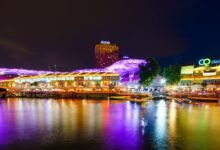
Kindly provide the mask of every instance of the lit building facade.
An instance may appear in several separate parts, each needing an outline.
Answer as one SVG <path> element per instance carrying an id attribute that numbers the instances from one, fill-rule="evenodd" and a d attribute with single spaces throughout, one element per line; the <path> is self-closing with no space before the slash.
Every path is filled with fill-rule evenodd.
<path id="1" fill-rule="evenodd" d="M 91 91 L 97 91 L 95 90 L 104 91 L 109 91 L 109 89 L 114 89 L 118 87 L 119 85 L 119 75 L 115 73 L 107 72 L 101 72 L 85 73 L 69 72 L 67 73 L 56 73 L 44 74 L 32 76 L 22 76 L 18 77 L 8 80 L 4 80 L 0 82 L 0 86 L 1 88 L 5 88 L 12 91 L 29 91 L 29 90 L 33 91 L 37 90 L 42 91 L 46 91 L 63 90 L 67 92 Z"/>
<path id="2" fill-rule="evenodd" d="M 211 83 L 216 84 L 220 83 L 220 65 L 211 67 L 203 66 L 198 67 L 190 66 L 183 66 L 182 69 L 183 71 L 186 68 L 190 68 L 191 71 L 189 72 L 181 72 L 181 83 L 184 84 L 194 84 Z"/>
<path id="3" fill-rule="evenodd" d="M 85 69 L 75 70 L 75 72 L 81 72 L 79 73 L 88 72 L 113 72 L 119 74 L 120 80 L 119 80 L 121 85 L 125 87 L 132 88 L 138 88 L 139 86 L 139 66 L 142 65 L 147 65 L 147 64 L 146 60 L 140 59 L 122 59 L 124 60 L 120 60 L 107 67 L 99 69 Z"/>
<path id="4" fill-rule="evenodd" d="M 116 44 L 112 44 L 109 42 L 105 41 L 101 41 L 101 43 L 100 44 L 96 44 L 95 49 L 95 56 L 96 68 L 103 68 L 111 65 L 115 62 L 119 60 L 119 48 Z"/>
<path id="5" fill-rule="evenodd" d="M 180 86 L 184 88 L 190 88 L 191 91 L 193 89 L 191 88 L 200 89 L 204 87 L 204 86 L 211 90 L 215 90 L 220 88 L 220 60 L 213 60 L 206 58 L 207 59 L 202 59 L 198 61 L 198 65 L 200 66 L 195 67 L 194 65 L 186 66 L 182 66 L 181 71 L 181 79 Z"/>
<path id="6" fill-rule="evenodd" d="M 139 88 L 139 66 L 143 64 L 147 65 L 146 61 L 142 59 L 124 59 L 118 61 L 107 67 L 98 69 L 85 69 L 75 70 L 72 72 L 36 72 L 34 76 L 33 73 L 29 74 L 29 72 L 23 72 L 19 74 L 19 76 L 12 79 L 0 81 L 0 88 L 3 88 L 15 90 L 46 90 L 51 91 L 49 90 L 63 89 L 72 91 L 85 90 L 89 90 L 93 91 L 97 89 L 102 91 L 103 90 L 108 90 L 113 87 L 115 90 L 119 89 L 135 89 Z"/>

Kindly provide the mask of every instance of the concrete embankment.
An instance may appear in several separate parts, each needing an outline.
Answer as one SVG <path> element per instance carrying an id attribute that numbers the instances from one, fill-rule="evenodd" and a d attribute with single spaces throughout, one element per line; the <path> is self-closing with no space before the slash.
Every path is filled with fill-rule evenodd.
<path id="1" fill-rule="evenodd" d="M 21 93 L 12 94 L 10 93 L 6 94 L 6 97 L 18 97 L 35 98 L 71 98 L 88 99 L 107 99 L 111 96 L 117 95 L 114 93 L 105 93 L 107 92 L 100 93 L 102 92 L 96 93 L 80 93 L 70 92 L 66 93 L 68 92 L 63 93 L 57 92 L 52 92 L 48 93 L 44 92 L 19 92 Z"/>
<path id="2" fill-rule="evenodd" d="M 216 98 L 206 97 L 187 97 L 190 99 L 194 101 L 198 101 L 211 102 L 216 102 L 220 101 L 220 98 Z"/>

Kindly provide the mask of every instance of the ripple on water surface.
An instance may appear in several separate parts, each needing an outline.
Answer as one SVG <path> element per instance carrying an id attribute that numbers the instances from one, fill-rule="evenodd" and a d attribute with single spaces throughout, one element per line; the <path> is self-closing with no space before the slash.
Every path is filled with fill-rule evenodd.
<path id="1" fill-rule="evenodd" d="M 10 99 L 0 100 L 0 149 L 77 149 L 140 149 L 216 149 L 220 149 L 220 144 L 219 140 L 220 134 L 220 104 L 214 103 L 178 104 L 172 101 L 151 101 L 145 104 L 140 105 L 126 101 L 90 100 L 64 99 L 24 99 L 16 98 Z"/>

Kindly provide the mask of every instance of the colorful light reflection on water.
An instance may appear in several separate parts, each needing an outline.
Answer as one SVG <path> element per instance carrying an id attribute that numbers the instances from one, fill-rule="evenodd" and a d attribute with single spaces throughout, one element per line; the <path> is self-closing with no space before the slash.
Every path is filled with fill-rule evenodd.
<path id="1" fill-rule="evenodd" d="M 89 100 L 72 100 L 62 99 L 58 100 L 48 99 L 8 99 L 0 101 L 0 149 L 46 149 L 50 148 L 57 149 L 169 149 L 220 149 L 220 144 L 219 140 L 220 132 L 220 105 L 215 103 L 210 103 L 190 104 L 181 105 L 171 101 L 152 101 L 142 105 L 133 104 L 127 101 Z"/>

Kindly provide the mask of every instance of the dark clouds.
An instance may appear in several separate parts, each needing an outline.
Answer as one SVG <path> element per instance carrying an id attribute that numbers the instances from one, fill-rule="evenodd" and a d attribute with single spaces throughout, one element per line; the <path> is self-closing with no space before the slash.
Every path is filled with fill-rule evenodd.
<path id="1" fill-rule="evenodd" d="M 195 0 L 171 0 L 167 1 L 161 0 L 156 1 L 150 0 L 128 0 L 124 1 L 116 0 L 84 0 L 80 1 L 54 0 L 24 0 L 14 1 L 6 0 L 0 2 L 0 37 L 3 41 L 0 44 L 1 58 L 0 62 L 2 67 L 19 67 L 34 69 L 45 69 L 56 64 L 59 70 L 71 70 L 76 68 L 89 67 L 93 67 L 94 59 L 94 45 L 101 40 L 109 40 L 118 44 L 122 54 L 130 55 L 136 57 L 146 57 L 151 56 L 156 57 L 163 63 L 168 58 L 184 54 L 189 56 L 191 60 L 195 59 L 195 55 L 200 51 L 205 51 L 212 49 L 211 55 L 219 55 L 217 37 L 220 32 L 218 26 L 220 25 L 219 20 L 219 11 L 215 3 Z M 200 55 L 206 55 L 205 52 Z"/>

